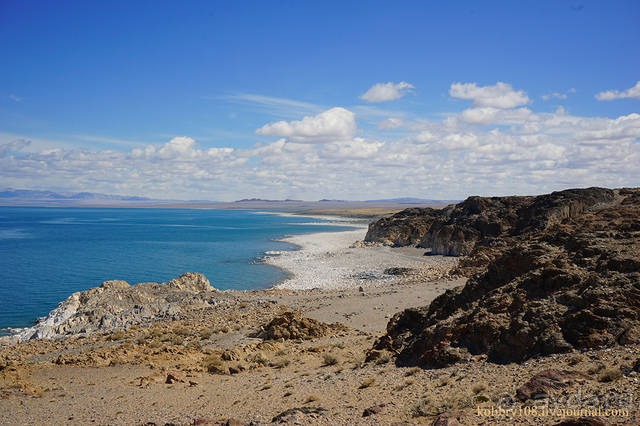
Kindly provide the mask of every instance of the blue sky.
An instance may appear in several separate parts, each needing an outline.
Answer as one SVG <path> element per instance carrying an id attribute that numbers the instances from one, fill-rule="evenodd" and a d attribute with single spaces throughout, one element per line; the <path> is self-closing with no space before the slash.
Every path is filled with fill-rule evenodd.
<path id="1" fill-rule="evenodd" d="M 406 196 L 452 199 L 474 194 L 538 193 L 570 186 L 638 186 L 640 173 L 633 162 L 639 156 L 640 118 L 640 53 L 640 3 L 633 1 L 599 2 L 392 2 L 210 1 L 173 2 L 1 1 L 0 8 L 0 141 L 0 186 L 75 191 L 84 190 L 182 198 L 233 199 L 247 197 L 346 198 L 355 199 Z"/>

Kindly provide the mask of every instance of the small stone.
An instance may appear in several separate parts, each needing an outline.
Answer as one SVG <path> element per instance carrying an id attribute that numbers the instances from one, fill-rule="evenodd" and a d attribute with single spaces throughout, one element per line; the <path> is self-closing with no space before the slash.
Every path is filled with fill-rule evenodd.
<path id="1" fill-rule="evenodd" d="M 168 384 L 172 384 L 178 382 L 184 382 L 185 380 L 185 374 L 179 371 L 173 371 L 168 373 L 166 379 L 165 383 Z"/>
<path id="2" fill-rule="evenodd" d="M 362 417 L 367 417 L 381 412 L 385 410 L 386 404 L 380 404 L 365 409 L 362 415 Z"/>
<path id="3" fill-rule="evenodd" d="M 433 421 L 432 426 L 460 426 L 462 423 L 464 417 L 464 413 L 460 412 L 451 412 L 449 413 L 442 413 Z"/>

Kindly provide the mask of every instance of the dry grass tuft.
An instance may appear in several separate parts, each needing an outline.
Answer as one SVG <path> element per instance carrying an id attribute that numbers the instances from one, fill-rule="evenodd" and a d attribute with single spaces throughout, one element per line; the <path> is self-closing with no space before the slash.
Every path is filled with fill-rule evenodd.
<path id="1" fill-rule="evenodd" d="M 324 354 L 323 357 L 323 365 L 326 366 L 330 366 L 335 365 L 339 363 L 339 358 L 336 356 L 332 354 Z"/>
<path id="2" fill-rule="evenodd" d="M 362 389 L 370 387 L 374 385 L 376 380 L 375 377 L 370 377 L 361 382 L 359 389 Z"/>
<path id="3" fill-rule="evenodd" d="M 616 367 L 606 369 L 599 375 L 598 380 L 603 383 L 616 381 L 622 377 L 622 373 L 621 369 Z"/>

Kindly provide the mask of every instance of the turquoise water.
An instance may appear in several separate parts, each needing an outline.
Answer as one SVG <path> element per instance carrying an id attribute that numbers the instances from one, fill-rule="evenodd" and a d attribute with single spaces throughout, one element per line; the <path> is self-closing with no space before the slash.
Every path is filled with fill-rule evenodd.
<path id="1" fill-rule="evenodd" d="M 254 262 L 270 250 L 292 250 L 294 246 L 273 240 L 289 235 L 304 233 L 342 230 L 346 228 L 328 224 L 305 225 L 304 223 L 323 221 L 301 217 L 285 217 L 245 210 L 133 209 L 69 208 L 0 207 L 0 328 L 30 326 L 37 317 L 44 316 L 72 293 L 94 287 L 106 280 L 121 279 L 130 282 L 165 282 L 188 271 L 203 273 L 218 289 L 247 289 L 266 288 L 284 278 L 284 272 L 274 267 Z"/>

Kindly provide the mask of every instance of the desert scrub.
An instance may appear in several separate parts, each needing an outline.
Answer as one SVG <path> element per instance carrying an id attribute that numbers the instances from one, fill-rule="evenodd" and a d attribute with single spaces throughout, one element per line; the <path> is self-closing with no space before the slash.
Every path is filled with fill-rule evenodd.
<path id="1" fill-rule="evenodd" d="M 612 382 L 617 380 L 622 377 L 622 373 L 621 369 L 616 367 L 612 367 L 604 370 L 602 372 L 598 378 L 599 381 L 604 383 L 607 382 Z"/>
<path id="2" fill-rule="evenodd" d="M 364 389 L 370 387 L 374 385 L 376 380 L 375 377 L 370 377 L 361 382 L 359 389 Z"/>
<path id="3" fill-rule="evenodd" d="M 593 364 L 587 368 L 587 373 L 590 375 L 594 375 L 600 373 L 601 371 L 605 369 L 605 367 L 603 364 L 599 363 L 597 364 Z"/>
<path id="4" fill-rule="evenodd" d="M 119 330 L 110 334 L 106 339 L 110 341 L 115 341 L 124 339 L 125 337 L 126 336 L 124 331 L 120 330 Z"/>
<path id="5" fill-rule="evenodd" d="M 200 331 L 199 336 L 201 340 L 207 340 L 211 337 L 213 333 L 211 330 L 207 329 L 204 329 Z"/>
<path id="6" fill-rule="evenodd" d="M 486 383 L 482 382 L 481 382 L 473 385 L 471 390 L 476 395 L 483 391 L 487 389 L 487 387 Z"/>
<path id="7" fill-rule="evenodd" d="M 585 359 L 585 357 L 581 354 L 574 354 L 576 355 L 572 355 L 568 360 L 568 364 L 571 366 L 574 366 L 584 361 Z"/>
<path id="8" fill-rule="evenodd" d="M 191 329 L 185 326 L 178 326 L 173 329 L 173 333 L 180 336 L 189 336 L 191 333 Z"/>
<path id="9" fill-rule="evenodd" d="M 169 341 L 171 344 L 176 345 L 181 345 L 184 343 L 184 339 L 183 337 L 179 335 L 174 334 L 170 337 Z"/>
<path id="10" fill-rule="evenodd" d="M 421 417 L 434 416 L 440 414 L 440 413 L 429 398 L 423 398 L 416 403 L 410 410 L 412 417 Z"/>
<path id="11" fill-rule="evenodd" d="M 323 357 L 323 365 L 326 366 L 330 366 L 335 365 L 339 363 L 339 358 L 336 356 L 332 354 L 324 354 Z"/>
<path id="12" fill-rule="evenodd" d="M 265 366 L 269 364 L 269 360 L 267 356 L 262 352 L 258 352 L 251 357 L 251 361 L 252 361 L 258 364 Z"/>
<path id="13" fill-rule="evenodd" d="M 207 356 L 203 361 L 203 365 L 206 371 L 210 373 L 219 373 L 223 368 L 223 361 L 217 353 L 212 354 Z"/>
<path id="14" fill-rule="evenodd" d="M 320 398 L 316 395 L 309 395 L 305 401 L 305 403 L 309 403 L 312 402 L 320 400 L 318 399 Z"/>
<path id="15" fill-rule="evenodd" d="M 378 359 L 376 362 L 377 365 L 380 365 L 388 363 L 391 361 L 391 357 L 389 354 L 385 354 L 378 358 Z"/>
<path id="16" fill-rule="evenodd" d="M 275 361 L 272 365 L 274 367 L 280 369 L 285 367 L 289 365 L 291 362 L 290 360 L 286 358 L 282 358 Z"/>
<path id="17" fill-rule="evenodd" d="M 411 368 L 405 372 L 405 376 L 408 377 L 416 374 L 422 370 L 418 367 L 415 367 Z"/>

